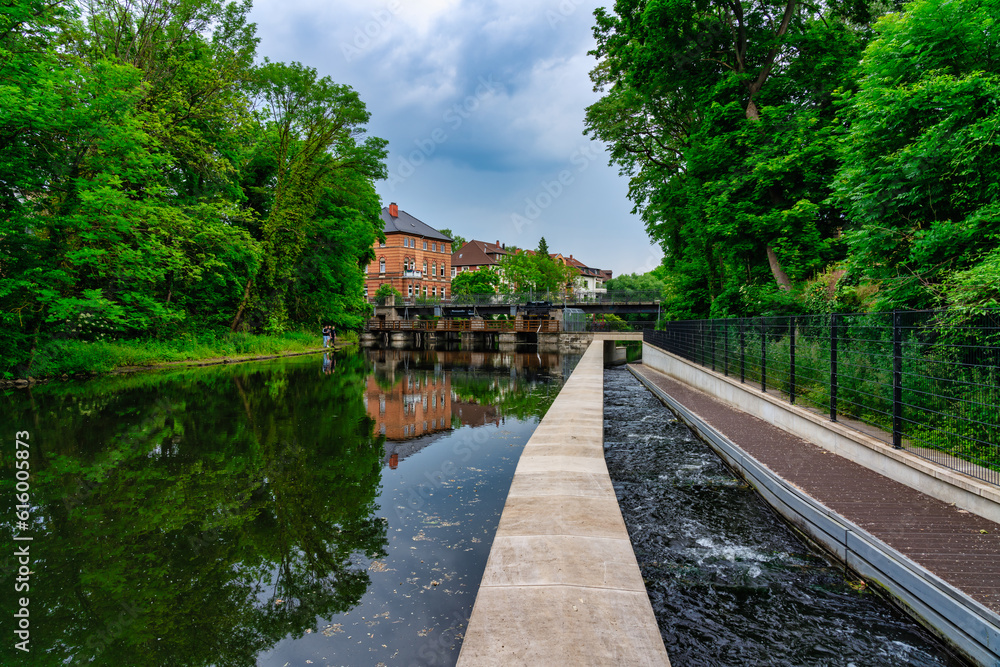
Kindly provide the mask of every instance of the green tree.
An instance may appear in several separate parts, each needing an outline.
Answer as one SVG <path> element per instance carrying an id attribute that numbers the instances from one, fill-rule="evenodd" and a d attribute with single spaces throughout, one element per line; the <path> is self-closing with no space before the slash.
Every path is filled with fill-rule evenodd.
<path id="1" fill-rule="evenodd" d="M 608 143 L 611 160 L 631 177 L 630 195 L 652 238 L 662 243 L 677 298 L 667 307 L 679 315 L 746 314 L 769 306 L 744 298 L 747 285 L 781 293 L 844 254 L 838 239 L 844 218 L 836 206 L 827 202 L 836 166 L 836 131 L 840 126 L 833 103 L 833 90 L 851 85 L 854 70 L 867 36 L 868 3 L 832 3 L 828 6 L 793 0 L 767 3 L 714 0 L 618 0 L 612 13 L 596 10 L 597 66 L 590 75 L 605 97 L 587 109 L 587 132 Z"/>
<path id="2" fill-rule="evenodd" d="M 465 238 L 453 232 L 447 228 L 437 230 L 442 234 L 452 239 L 452 250 L 456 251 L 466 244 L 467 240 Z"/>
<path id="3" fill-rule="evenodd" d="M 274 192 L 260 231 L 264 266 L 254 291 L 250 283 L 231 325 L 234 330 L 240 325 L 244 311 L 252 294 L 256 293 L 259 322 L 266 330 L 281 331 L 287 326 L 289 304 L 288 298 L 303 253 L 317 241 L 317 227 L 323 224 L 316 216 L 321 200 L 340 179 L 350 180 L 352 171 L 369 180 L 385 177 L 386 141 L 370 137 L 360 142 L 370 115 L 355 91 L 348 86 L 336 84 L 327 77 L 318 78 L 315 69 L 301 65 L 265 62 L 256 72 L 256 94 L 262 105 L 261 114 L 263 121 L 261 150 L 266 152 L 273 169 Z M 369 246 L 381 224 L 369 198 L 367 210 L 362 209 L 362 214 L 370 216 L 371 233 L 368 240 Z M 359 270 L 373 258 L 367 251 L 355 258 Z"/>
<path id="4" fill-rule="evenodd" d="M 879 285 L 877 308 L 926 307 L 940 304 L 942 295 L 962 305 L 995 304 L 1000 224 L 1000 200 L 997 185 L 1000 180 L 1000 109 L 1000 37 L 995 29 L 1000 3 L 994 0 L 922 0 L 907 5 L 905 12 L 887 15 L 875 25 L 879 35 L 865 51 L 858 91 L 844 94 L 844 116 L 849 125 L 842 146 L 843 165 L 838 173 L 836 198 L 844 207 L 854 229 L 847 235 L 851 251 L 850 273 Z"/>
<path id="5" fill-rule="evenodd" d="M 486 267 L 473 271 L 465 271 L 458 274 L 451 280 L 451 291 L 453 295 L 478 294 L 491 294 L 497 291 L 500 284 L 500 278 L 496 270 Z"/>

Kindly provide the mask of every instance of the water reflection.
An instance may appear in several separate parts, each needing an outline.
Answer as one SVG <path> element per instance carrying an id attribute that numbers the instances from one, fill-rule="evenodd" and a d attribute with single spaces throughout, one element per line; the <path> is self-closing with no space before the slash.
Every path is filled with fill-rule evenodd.
<path id="1" fill-rule="evenodd" d="M 375 664 L 377 655 L 404 664 L 427 661 L 419 651 L 453 662 L 518 454 L 575 360 L 555 356 L 385 351 L 375 356 L 330 354 L 270 362 L 111 378 L 82 383 L 55 383 L 2 395 L 0 433 L 31 432 L 31 518 L 28 530 L 18 530 L 7 512 L 1 521 L 4 537 L 0 603 L 14 609 L 14 534 L 31 535 L 31 652 L 25 655 L 4 641 L 0 653 L 3 665 L 280 665 L 335 660 L 337 664 Z M 5 453 L 0 471 L 0 495 L 13 497 L 14 460 Z"/>

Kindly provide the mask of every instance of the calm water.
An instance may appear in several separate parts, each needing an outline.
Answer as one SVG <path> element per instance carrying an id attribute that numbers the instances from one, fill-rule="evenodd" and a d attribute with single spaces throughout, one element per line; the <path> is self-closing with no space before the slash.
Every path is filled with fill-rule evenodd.
<path id="1" fill-rule="evenodd" d="M 11 511 L 3 514 L 2 593 L 4 616 L 0 662 L 5 665 L 367 665 L 454 664 L 517 459 L 523 446 L 579 358 L 555 355 L 384 351 L 286 360 L 49 385 L 2 395 L 0 493 L 7 508 L 15 504 L 14 434 L 27 431 L 31 476 L 28 527 L 18 527 Z M 29 596 L 30 653 L 15 650 L 13 612 L 20 595 Z M 30 547 L 29 593 L 14 593 L 18 564 L 10 555 L 25 543 Z M 13 535 L 33 537 L 14 543 Z"/>
<path id="2" fill-rule="evenodd" d="M 624 368 L 605 371 L 605 443 L 608 466 L 653 607 L 674 667 L 737 665 L 883 667 L 964 665 L 907 616 L 872 592 L 863 592 L 837 567 L 805 545 L 749 487 L 736 478 L 708 446 L 703 443 Z"/>

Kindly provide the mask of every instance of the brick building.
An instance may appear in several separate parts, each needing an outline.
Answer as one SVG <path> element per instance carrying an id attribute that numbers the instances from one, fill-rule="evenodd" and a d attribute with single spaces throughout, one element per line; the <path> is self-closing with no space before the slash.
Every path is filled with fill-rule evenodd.
<path id="1" fill-rule="evenodd" d="M 496 269 L 501 258 L 508 254 L 505 247 L 499 240 L 494 244 L 476 240 L 471 240 L 454 252 L 451 259 L 452 277 L 464 271 L 475 271 L 481 268 L 488 267 Z"/>
<path id="2" fill-rule="evenodd" d="M 444 298 L 450 295 L 451 267 L 451 239 L 404 211 L 400 211 L 396 203 L 392 203 L 382 211 L 386 241 L 382 243 L 376 241 L 374 247 L 377 258 L 368 266 L 364 292 L 366 298 L 373 296 L 380 285 L 389 284 L 403 294 L 405 298 Z"/>

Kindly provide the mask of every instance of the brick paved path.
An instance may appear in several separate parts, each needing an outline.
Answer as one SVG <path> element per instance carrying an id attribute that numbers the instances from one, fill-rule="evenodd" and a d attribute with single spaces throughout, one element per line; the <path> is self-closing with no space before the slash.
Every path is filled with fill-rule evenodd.
<path id="1" fill-rule="evenodd" d="M 636 365 L 632 367 L 772 471 L 818 501 L 865 530 L 993 611 L 1000 614 L 1000 525 L 928 496 L 790 434 L 757 418 L 744 413 L 646 366 Z"/>

